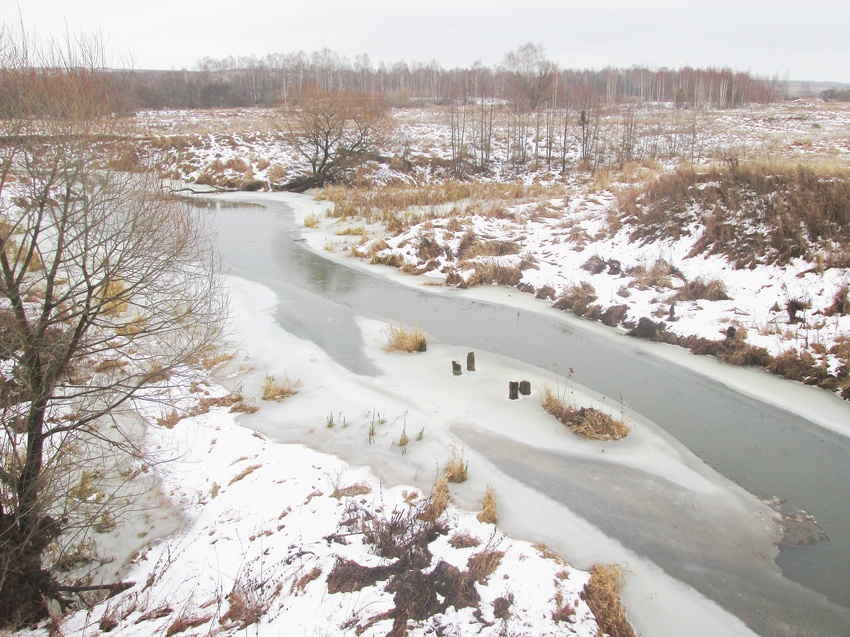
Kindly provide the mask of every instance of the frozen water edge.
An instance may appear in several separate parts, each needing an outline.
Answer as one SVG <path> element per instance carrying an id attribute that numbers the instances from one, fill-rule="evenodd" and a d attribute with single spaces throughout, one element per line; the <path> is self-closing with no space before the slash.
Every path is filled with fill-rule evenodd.
<path id="1" fill-rule="evenodd" d="M 619 348 L 625 350 L 645 349 L 648 355 L 654 356 L 651 350 L 657 344 L 649 344 L 636 342 L 632 339 L 624 339 L 614 331 L 604 327 L 588 323 L 582 320 L 575 320 L 577 328 L 588 328 L 582 330 L 592 335 L 593 340 L 600 339 L 605 339 L 608 343 L 619 342 Z M 519 294 L 505 289 L 491 288 L 483 288 L 474 291 L 487 295 L 492 295 L 495 299 L 495 304 L 503 304 L 506 296 L 511 303 L 510 297 L 515 297 L 514 300 L 518 299 L 522 302 L 531 303 L 537 311 L 541 311 L 542 303 L 535 301 L 526 295 Z M 303 207 L 301 214 L 306 210 L 315 210 L 317 206 L 322 206 L 322 204 L 317 204 L 307 196 L 296 197 L 294 198 L 290 196 L 284 197 L 277 195 L 267 195 L 268 197 L 278 201 L 285 200 L 288 204 L 297 203 L 292 199 L 299 200 Z M 361 267 L 364 269 L 370 269 L 374 272 L 376 268 L 370 268 L 357 263 L 355 260 L 344 258 L 338 258 L 338 260 L 348 267 Z M 408 285 L 419 286 L 421 279 L 417 279 L 406 276 L 399 276 L 399 280 Z M 440 290 L 439 293 L 445 295 L 467 295 L 467 291 L 461 291 L 450 289 L 445 290 Z M 366 462 L 375 466 L 381 462 L 381 454 L 373 454 L 374 457 L 367 459 Z M 380 274 L 385 276 L 389 274 L 391 279 L 396 274 L 395 271 L 387 268 L 377 268 Z M 774 579 L 781 579 L 780 575 L 776 573 L 771 562 L 769 571 L 773 574 Z M 561 313 L 557 313 L 559 321 L 567 321 L 571 318 Z M 333 258 L 335 254 L 321 251 L 321 256 L 325 258 L 329 257 Z M 319 432 L 312 432 L 314 442 L 310 443 L 314 445 L 320 436 Z M 465 355 L 465 351 L 461 352 L 452 352 L 452 357 L 461 357 Z M 653 363 L 659 367 L 664 367 L 664 361 L 658 358 L 658 363 Z M 530 536 L 534 537 L 539 532 L 532 528 Z M 316 252 L 320 252 L 321 248 L 317 245 L 312 246 Z M 453 426 L 450 430 L 454 433 L 458 433 L 458 428 Z M 682 351 L 678 351 L 692 359 L 695 358 Z M 408 426 L 408 433 L 413 433 L 415 430 Z M 357 340 L 358 342 L 363 340 L 358 333 Z M 306 235 L 316 234 L 312 231 L 308 231 Z M 400 434 L 401 429 L 396 429 L 396 435 Z M 244 197 L 238 195 L 233 198 L 240 199 Z M 430 464 L 434 465 L 439 459 L 432 461 Z M 493 302 L 489 297 L 484 298 L 489 302 Z M 767 554 L 772 554 L 772 548 L 767 551 Z M 510 361 L 509 365 L 515 365 L 515 361 Z M 552 312 L 548 308 L 544 308 L 544 311 Z M 374 374 L 375 372 L 370 370 L 369 374 Z M 757 374 L 760 376 L 766 376 L 766 374 Z M 783 382 L 783 386 L 790 384 Z M 509 522 L 503 520 L 504 525 Z M 430 288 L 429 291 L 434 291 L 434 288 Z M 258 278 L 263 281 L 263 276 Z M 596 400 L 602 400 L 598 396 Z M 665 481 L 672 484 L 670 480 Z M 386 356 L 383 353 L 379 356 Z M 838 634 L 843 634 L 840 630 Z M 773 635 L 779 633 L 769 633 Z M 823 633 L 827 635 L 833 633 Z M 374 370 L 374 364 L 371 366 Z M 772 378 L 770 380 L 778 380 Z M 564 541 L 562 537 L 560 541 Z M 444 454 L 446 449 L 443 449 Z"/>
<path id="2" fill-rule="evenodd" d="M 497 415 L 505 406 L 498 404 L 478 415 L 480 401 L 470 408 L 467 392 L 455 400 L 444 390 L 445 374 L 436 369 L 449 353 L 434 344 L 424 358 L 382 354 L 378 341 L 381 324 L 363 320 L 364 336 L 375 363 L 379 363 L 385 375 L 375 378 L 359 377 L 338 366 L 313 344 L 292 337 L 277 326 L 271 316 L 275 295 L 261 285 L 231 277 L 241 339 L 239 345 L 254 367 L 301 377 L 302 392 L 287 402 L 241 418 L 241 423 L 285 442 L 306 442 L 309 446 L 338 455 L 355 464 L 369 464 L 386 484 L 412 483 L 425 489 L 435 476 L 436 463 L 445 461 L 449 445 L 457 441 L 452 432 L 455 421 L 486 420 L 503 433 L 510 433 L 511 421 Z M 545 542 L 585 567 L 597 561 L 618 562 L 628 565 L 629 575 L 624 597 L 638 631 L 647 636 L 700 635 L 753 635 L 742 622 L 700 594 L 665 574 L 661 569 L 635 555 L 565 507 L 509 478 L 484 458 L 468 451 L 471 479 L 455 492 L 461 506 L 476 508 L 486 482 L 494 485 L 499 493 L 501 528 L 525 538 Z M 712 483 L 709 470 L 694 459 L 682 460 L 688 454 L 658 432 L 632 437 L 635 448 L 606 454 L 608 462 L 634 464 L 636 456 L 652 455 L 660 466 L 675 461 L 676 468 L 667 470 L 663 480 L 693 491 L 715 494 L 728 488 L 727 502 L 751 525 L 759 550 L 771 552 L 776 534 L 768 513 L 757 501 L 732 486 Z M 540 445 L 556 444 L 581 457 L 590 446 L 556 429 L 530 400 L 523 405 L 523 422 L 541 435 Z M 377 411 L 386 422 L 376 445 L 366 443 L 366 416 Z M 391 447 L 404 426 L 411 438 L 424 426 L 423 442 L 413 443 L 404 457 Z M 517 372 L 515 366 L 505 369 L 505 361 L 487 355 L 476 360 L 482 370 Z M 241 377 L 242 390 L 249 396 L 259 391 L 262 373 Z M 336 414 L 337 426 L 330 430 L 326 425 L 328 414 Z M 433 395 L 439 404 L 421 402 L 422 395 Z M 402 371 L 415 365 L 416 376 Z M 395 381 L 400 378 L 411 380 L 408 384 Z M 346 418 L 348 427 L 338 424 Z"/>

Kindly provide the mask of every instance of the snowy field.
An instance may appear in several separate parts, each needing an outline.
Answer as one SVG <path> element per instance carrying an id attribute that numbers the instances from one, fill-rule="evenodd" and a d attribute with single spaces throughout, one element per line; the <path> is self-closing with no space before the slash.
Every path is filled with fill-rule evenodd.
<path id="1" fill-rule="evenodd" d="M 646 637 L 753 635 L 739 619 L 605 535 L 570 510 L 514 481 L 460 442 L 458 427 L 501 436 L 579 459 L 599 460 L 646 475 L 729 523 L 744 560 L 757 560 L 766 577 L 781 577 L 773 561 L 780 531 L 775 512 L 707 467 L 673 439 L 636 413 L 629 437 L 615 445 L 578 439 L 539 408 L 538 394 L 513 403 L 490 392 L 518 371 L 517 363 L 481 351 L 476 372 L 457 379 L 445 374 L 445 360 L 467 353 L 430 339 L 426 354 L 385 353 L 385 325 L 373 320 L 359 320 L 367 355 L 381 373 L 374 377 L 358 376 L 336 364 L 321 349 L 282 330 L 272 317 L 278 299 L 262 285 L 230 276 L 233 328 L 227 347 L 236 354 L 198 385 L 209 399 L 238 394 L 257 412 L 236 414 L 221 406 L 168 427 L 150 427 L 145 441 L 153 453 L 172 460 L 159 465 L 156 477 L 165 504 L 140 527 L 119 526 L 100 540 L 104 547 L 121 546 L 130 557 L 110 564 L 108 570 L 137 585 L 122 594 L 61 621 L 61 635 L 387 635 L 393 628 L 402 583 L 386 588 L 393 574 L 379 571 L 394 562 L 375 547 L 375 534 L 389 519 L 418 530 L 454 449 L 468 464 L 469 480 L 448 486 L 452 502 L 439 518 L 440 531 L 421 553 L 420 574 L 434 583 L 428 619 L 409 618 L 410 635 L 596 635 L 599 627 L 582 593 L 594 564 L 621 564 L 626 577 L 622 597 L 635 630 Z M 554 296 L 587 283 L 601 307 L 626 306 L 626 322 L 649 316 L 675 334 L 721 340 L 731 326 L 775 356 L 791 347 L 810 352 L 835 372 L 842 363 L 833 350 L 847 341 L 848 316 L 823 314 L 839 288 L 850 281 L 846 268 L 817 271 L 809 261 L 736 270 L 720 256 L 689 257 L 690 240 L 639 245 L 629 240 L 628 231 L 603 232 L 621 181 L 598 184 L 581 178 L 559 186 L 558 194 L 505 204 L 499 214 L 430 215 L 393 234 L 372 220 L 327 216 L 333 205 L 309 195 L 288 195 L 309 246 L 327 257 L 440 293 L 450 268 L 464 280 L 474 273 L 446 255 L 429 268 L 418 248 L 426 238 L 448 256 L 470 232 L 481 241 L 518 246 L 513 255 L 476 257 L 481 264 L 516 268 L 524 259 L 537 265 L 523 270 L 519 284 L 535 294 L 512 295 L 510 302 L 529 308 L 545 309 L 550 302 L 537 292 L 551 287 Z M 247 112 L 142 114 L 137 124 L 154 139 L 139 155 L 162 166 L 163 176 L 193 181 L 204 175 L 225 179 L 283 179 L 301 166 L 263 114 Z M 850 160 L 849 110 L 809 102 L 706 115 L 703 142 L 706 155 L 723 148 L 777 153 L 793 159 L 830 157 L 843 166 Z M 447 127 L 442 114 L 400 110 L 394 116 L 410 156 L 445 156 Z M 847 424 L 834 400 L 813 400 L 803 385 L 780 392 L 768 375 L 742 390 L 800 407 L 818 423 L 847 434 Z M 683 282 L 699 278 L 722 280 L 729 300 L 669 302 Z M 683 276 L 668 287 L 635 284 L 624 272 L 635 265 L 647 269 L 663 259 Z M 665 347 L 662 354 L 734 383 L 736 369 Z M 376 184 L 440 180 L 426 168 L 414 178 L 376 165 L 372 176 Z M 288 381 L 297 393 L 279 402 L 261 400 L 268 377 Z M 519 173 L 505 163 L 493 172 L 530 183 L 552 183 L 549 171 Z M 477 517 L 489 487 L 496 493 L 498 524 L 483 522 Z M 505 289 L 487 285 L 463 291 L 472 297 L 507 303 Z M 351 256 L 354 251 L 398 260 L 413 276 Z M 806 297 L 805 321 L 794 323 L 783 308 L 789 298 Z M 599 406 L 598 397 L 574 385 L 570 394 L 579 406 Z M 522 365 L 520 370 L 537 388 L 553 379 L 544 371 Z M 593 256 L 620 266 L 595 272 L 585 267 Z M 175 399 L 188 410 L 196 395 Z M 609 333 L 624 327 L 595 327 Z"/>

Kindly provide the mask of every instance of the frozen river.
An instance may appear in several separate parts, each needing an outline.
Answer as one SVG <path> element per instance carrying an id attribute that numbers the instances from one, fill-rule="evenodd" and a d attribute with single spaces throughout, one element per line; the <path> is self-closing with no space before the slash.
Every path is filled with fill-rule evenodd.
<path id="1" fill-rule="evenodd" d="M 454 434 L 510 477 L 569 508 L 608 535 L 729 610 L 760 635 L 850 635 L 850 590 L 845 581 L 850 569 L 850 502 L 845 493 L 850 481 L 850 439 L 794 413 L 735 390 L 728 384 L 654 353 L 654 348 L 552 311 L 530 311 L 449 292 L 436 295 L 324 259 L 299 244 L 290 214 L 284 203 L 264 200 L 266 207 L 226 205 L 217 207 L 218 236 L 223 259 L 233 274 L 262 283 L 273 290 L 281 300 L 275 317 L 285 330 L 316 343 L 340 364 L 361 375 L 379 373 L 366 355 L 357 316 L 418 324 L 441 341 L 505 356 L 565 377 L 571 368 L 573 381 L 617 402 L 624 401 L 634 413 L 660 427 L 716 471 L 757 496 L 784 498 L 791 507 L 812 513 L 831 540 L 808 546 L 782 548 L 776 566 L 765 554 L 763 532 L 712 500 L 711 494 L 696 495 L 650 473 L 608 463 L 564 457 L 560 452 L 533 448 L 476 427 L 457 427 Z M 760 382 L 763 373 L 735 370 L 735 379 L 744 371 Z M 777 392 L 790 385 L 770 378 Z M 850 419 L 850 410 L 839 404 L 835 410 Z"/>

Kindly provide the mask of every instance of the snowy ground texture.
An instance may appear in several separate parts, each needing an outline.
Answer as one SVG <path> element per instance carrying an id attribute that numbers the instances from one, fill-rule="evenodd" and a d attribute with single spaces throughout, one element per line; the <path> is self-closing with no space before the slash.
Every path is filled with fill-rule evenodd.
<path id="1" fill-rule="evenodd" d="M 335 456 L 319 453 L 302 445 L 274 443 L 259 432 L 237 425 L 237 416 L 225 407 L 214 407 L 206 414 L 184 418 L 172 426 L 150 427 L 146 443 L 152 454 L 173 460 L 159 465 L 157 478 L 179 530 L 161 539 L 123 537 L 124 543 L 139 546 L 122 578 L 136 586 L 116 597 L 60 620 L 57 635 L 88 635 L 385 635 L 405 625 L 409 635 L 597 635 L 598 625 L 582 594 L 590 575 L 568 565 L 545 546 L 508 538 L 492 523 L 479 521 L 476 515 L 408 485 L 385 488 L 368 468 L 354 467 Z M 274 295 L 257 285 L 234 279 L 235 319 L 239 326 L 233 337 L 242 346 L 237 357 L 219 369 L 227 385 L 239 387 L 260 413 L 242 417 L 275 422 L 275 414 L 285 410 L 305 428 L 320 419 L 314 399 L 328 405 L 314 382 L 304 405 L 261 401 L 264 374 L 274 371 L 280 381 L 282 372 L 264 364 L 287 351 L 287 366 L 309 368 L 320 353 L 275 329 L 268 313 L 274 306 Z M 228 390 L 208 379 L 195 394 L 227 404 Z M 335 424 L 332 415 L 318 426 L 327 431 L 349 428 L 342 415 Z M 102 543 L 119 542 L 128 529 L 119 525 Z M 431 597 L 400 602 L 404 593 L 431 591 Z M 387 434 L 384 418 L 372 415 L 383 443 Z M 194 399 L 189 394 L 175 402 L 182 411 L 190 409 Z M 321 375 L 334 386 L 334 369 L 324 366 Z M 397 448 L 392 454 L 402 462 L 403 450 Z"/>
<path id="2" fill-rule="evenodd" d="M 504 536 L 499 527 L 476 519 L 489 478 L 482 458 L 471 457 L 470 481 L 449 487 L 454 501 L 429 527 L 422 512 L 434 498 L 430 493 L 453 441 L 448 424 L 462 406 L 416 404 L 422 387 L 392 386 L 393 371 L 411 365 L 404 357 L 384 354 L 376 342 L 384 326 L 363 322 L 364 339 L 387 376 L 367 382 L 335 367 L 319 349 L 279 330 L 272 321 L 273 295 L 263 287 L 232 278 L 237 356 L 202 385 L 211 398 L 238 391 L 260 411 L 240 416 L 223 407 L 149 431 L 147 443 L 154 452 L 177 460 L 160 465 L 158 479 L 178 530 L 161 539 L 121 535 L 121 526 L 103 544 L 139 547 L 122 577 L 137 584 L 121 595 L 63 619 L 57 634 L 76 637 L 95 635 L 387 635 L 401 622 L 398 602 L 407 590 L 390 566 L 409 559 L 434 595 L 405 607 L 437 609 L 421 620 L 414 609 L 404 621 L 411 635 L 596 635 L 599 628 L 581 593 L 590 575 L 563 562 L 545 547 Z M 746 341 L 775 355 L 791 347 L 814 353 L 834 372 L 841 363 L 830 351 L 849 333 L 848 317 L 823 315 L 838 288 L 849 281 L 846 268 L 817 269 L 807 262 L 735 270 L 721 256 L 686 258 L 693 239 L 641 245 L 628 241 L 628 229 L 607 232 L 608 213 L 621 183 L 578 180 L 566 184 L 545 170 L 521 170 L 497 162 L 489 178 L 518 177 L 527 184 L 559 184 L 553 191 L 491 209 L 462 202 L 411 220 L 397 235 L 372 220 L 326 216 L 332 205 L 303 201 L 296 214 L 311 220 L 303 235 L 315 249 L 380 257 L 419 274 L 411 283 L 467 282 L 478 267 L 517 269 L 522 277 L 514 283 L 549 301 L 589 284 L 601 310 L 626 305 L 625 322 L 651 317 L 676 334 L 722 338 L 731 325 L 746 335 Z M 629 571 L 623 595 L 639 631 L 647 635 L 752 635 L 740 621 L 609 540 L 570 513 L 497 477 L 498 502 L 520 534 L 585 556 L 587 570 L 598 555 L 615 556 Z M 301 167 L 264 112 L 250 111 L 142 114 L 138 125 L 150 135 L 139 159 L 161 165 L 163 176 L 210 183 L 283 181 Z M 847 133 L 850 111 L 810 102 L 706 115 L 700 143 L 705 155 L 735 148 L 799 158 L 831 156 L 845 165 L 850 157 Z M 704 470 L 687 452 L 639 420 L 627 442 L 605 454 L 611 461 L 659 475 L 689 492 L 721 495 L 735 516 L 745 519 L 763 554 L 771 556 L 778 526 L 767 508 Z M 387 155 L 406 153 L 417 167 L 413 174 L 395 174 L 384 165 L 371 167 L 372 185 L 434 183 L 440 177 L 423 157 L 446 159 L 447 119 L 440 112 L 395 112 L 399 128 Z M 555 427 L 534 399 L 521 405 L 519 418 L 536 432 L 540 444 L 578 455 L 599 453 L 597 447 Z M 699 278 L 722 280 L 730 300 L 677 302 L 671 316 L 671 297 L 684 283 Z M 412 543 L 409 551 L 365 541 L 395 521 L 395 528 L 426 531 L 427 543 Z M 260 401 L 265 374 L 301 380 L 300 393 L 280 403 Z M 647 270 L 662 260 L 677 269 L 670 286 L 649 285 L 626 273 L 634 265 Z M 349 462 L 298 444 L 273 443 L 269 431 L 281 439 L 315 440 L 310 447 L 350 449 Z M 810 303 L 804 321 L 792 323 L 784 308 L 787 299 L 803 297 Z M 415 364 L 426 385 L 436 387 L 445 382 L 422 356 Z M 503 413 L 484 412 L 495 431 L 509 435 L 514 423 Z M 462 261 L 455 256 L 464 237 L 472 235 L 483 251 Z M 505 363 L 481 357 L 482 375 Z M 534 508 L 536 528 L 523 528 L 524 513 Z M 376 422 L 380 445 L 365 441 Z M 585 266 L 595 258 L 607 266 L 597 272 Z M 419 251 L 426 240 L 440 251 Z M 577 400 L 593 404 L 577 390 Z"/>
<path id="3" fill-rule="evenodd" d="M 358 172 L 359 197 L 329 210 L 338 220 L 324 221 L 317 231 L 327 250 L 346 252 L 427 276 L 431 283 L 470 286 L 496 280 L 583 315 L 629 331 L 645 318 L 667 333 L 660 341 L 695 338 L 722 342 L 732 327 L 736 337 L 725 359 L 751 364 L 763 353 L 779 357 L 774 372 L 850 396 L 850 314 L 830 310 L 850 281 L 845 257 L 837 267 L 825 267 L 823 246 L 780 266 L 765 260 L 755 267 L 736 267 L 733 260 L 721 254 L 692 251 L 703 235 L 698 213 L 679 237 L 634 241 L 639 226 L 626 222 L 617 210 L 619 196 L 630 188 L 673 170 L 687 160 L 703 167 L 731 157 L 742 162 L 767 159 L 840 168 L 850 166 L 850 107 L 813 100 L 799 100 L 788 103 L 723 111 L 680 111 L 662 108 L 639 113 L 637 147 L 654 146 L 657 156 L 619 166 L 602 150 L 603 167 L 594 175 L 574 169 L 579 163 L 575 138 L 568 152 L 569 172 L 562 176 L 547 162 L 517 164 L 512 161 L 505 122 L 497 118 L 490 169 L 472 175 L 473 181 L 489 186 L 505 183 L 503 194 L 496 187 L 465 200 L 439 191 L 440 184 L 456 184 L 446 167 L 452 154 L 448 112 L 439 108 L 397 109 L 391 112 L 392 131 L 380 153 L 403 156 L 411 162 L 405 170 L 391 169 L 392 164 L 370 163 Z M 271 110 L 247 109 L 230 111 L 143 113 L 137 117 L 138 128 L 146 137 L 139 153 L 143 161 L 159 165 L 163 175 L 199 183 L 260 188 L 285 181 L 305 168 L 302 161 L 281 137 L 282 115 Z M 389 210 L 381 208 L 382 189 L 417 189 L 435 187 L 436 204 Z M 679 299 L 694 282 L 723 285 L 726 299 Z M 616 113 L 602 118 L 600 145 L 615 148 L 620 123 Z M 770 228 L 747 228 L 756 236 L 770 234 Z M 402 221 L 388 228 L 389 214 Z M 683 143 L 691 152 L 683 157 Z M 703 345 L 712 354 L 717 348 Z"/>

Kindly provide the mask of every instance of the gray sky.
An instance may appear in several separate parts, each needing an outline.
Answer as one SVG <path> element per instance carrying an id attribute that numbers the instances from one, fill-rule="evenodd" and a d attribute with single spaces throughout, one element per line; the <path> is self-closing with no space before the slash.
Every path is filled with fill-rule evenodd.
<path id="1" fill-rule="evenodd" d="M 375 65 L 377 61 L 437 61 L 446 67 L 467 66 L 478 60 L 489 66 L 501 62 L 505 53 L 527 42 L 544 45 L 549 58 L 562 67 L 585 68 L 642 65 L 651 67 L 714 66 L 797 80 L 850 82 L 850 3 L 846 0 L 691 0 L 514 0 L 510 2 L 455 0 L 285 0 L 242 2 L 231 0 L 152 0 L 132 2 L 117 0 L 25 0 L 0 1 L 0 22 L 17 27 L 22 18 L 25 28 L 43 38 L 71 33 L 100 33 L 115 65 L 167 69 L 193 68 L 200 58 L 317 50 L 327 47 L 349 57 L 366 52 Z"/>

